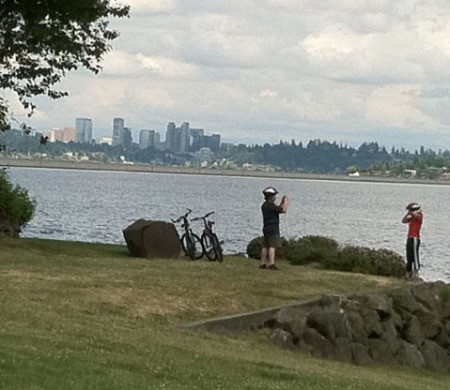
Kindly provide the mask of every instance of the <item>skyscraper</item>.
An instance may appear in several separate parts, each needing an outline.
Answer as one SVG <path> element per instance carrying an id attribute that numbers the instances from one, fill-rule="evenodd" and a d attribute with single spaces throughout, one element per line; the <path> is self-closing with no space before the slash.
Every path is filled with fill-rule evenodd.
<path id="1" fill-rule="evenodd" d="M 121 145 L 123 144 L 124 124 L 124 119 L 122 118 L 114 118 L 113 121 L 113 129 L 112 142 L 112 146 L 116 146 Z"/>
<path id="2" fill-rule="evenodd" d="M 122 134 L 121 145 L 126 149 L 127 149 L 131 148 L 132 144 L 132 136 L 131 129 L 127 127 L 124 127 Z"/>
<path id="3" fill-rule="evenodd" d="M 182 153 L 185 153 L 189 151 L 190 143 L 190 135 L 189 124 L 188 122 L 184 122 L 181 126 L 179 135 L 180 135 L 179 145 L 179 149 L 178 151 Z"/>
<path id="4" fill-rule="evenodd" d="M 149 130 L 141 129 L 139 133 L 139 148 L 141 149 L 145 149 L 149 147 L 155 147 L 155 143 L 156 139 L 155 138 L 155 134 L 156 134 L 154 130 Z"/>
<path id="5" fill-rule="evenodd" d="M 166 149 L 173 151 L 175 146 L 175 140 L 176 126 L 174 122 L 169 122 L 167 126 L 165 141 L 166 145 Z"/>
<path id="6" fill-rule="evenodd" d="M 75 122 L 76 134 L 76 142 L 81 143 L 91 143 L 92 139 L 92 120 L 88 118 L 76 118 Z"/>

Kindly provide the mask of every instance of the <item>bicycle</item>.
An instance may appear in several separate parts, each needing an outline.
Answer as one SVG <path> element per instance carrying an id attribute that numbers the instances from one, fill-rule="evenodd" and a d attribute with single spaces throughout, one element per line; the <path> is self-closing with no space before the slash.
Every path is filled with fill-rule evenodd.
<path id="1" fill-rule="evenodd" d="M 201 217 L 198 217 L 191 220 L 192 221 L 202 220 L 204 224 L 204 228 L 203 232 L 201 236 L 201 242 L 203 246 L 206 257 L 211 261 L 216 261 L 223 262 L 223 250 L 220 242 L 217 235 L 213 230 L 214 222 L 207 218 L 216 212 L 212 211 Z"/>
<path id="2" fill-rule="evenodd" d="M 190 227 L 188 216 L 192 211 L 192 210 L 188 208 L 186 213 L 175 220 L 170 220 L 174 223 L 181 223 L 181 227 L 185 230 L 180 239 L 183 252 L 187 256 L 192 260 L 196 260 L 202 258 L 205 251 L 200 237 L 194 233 Z"/>

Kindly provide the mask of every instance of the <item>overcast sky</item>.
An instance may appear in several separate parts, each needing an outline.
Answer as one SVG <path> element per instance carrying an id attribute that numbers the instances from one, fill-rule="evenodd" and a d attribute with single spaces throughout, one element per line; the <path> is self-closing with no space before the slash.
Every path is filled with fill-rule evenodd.
<path id="1" fill-rule="evenodd" d="M 94 137 L 111 136 L 113 117 L 123 117 L 136 142 L 139 129 L 153 129 L 160 132 L 164 140 L 167 123 L 172 121 L 179 125 L 187 120 L 192 127 L 205 129 L 206 134 L 221 133 L 222 141 L 252 144 L 276 143 L 280 140 L 303 142 L 318 138 L 358 146 L 365 141 L 376 141 L 388 148 L 394 145 L 412 150 L 422 145 L 435 149 L 450 149 L 450 0 L 182 0 L 122 0 L 131 6 L 131 18 L 112 21 L 112 26 L 122 34 L 113 44 L 113 50 L 104 58 L 102 74 L 95 75 L 82 71 L 70 74 L 61 85 L 71 96 L 55 101 L 38 98 L 38 109 L 30 124 L 40 130 L 74 125 L 76 116 L 93 119 Z"/>

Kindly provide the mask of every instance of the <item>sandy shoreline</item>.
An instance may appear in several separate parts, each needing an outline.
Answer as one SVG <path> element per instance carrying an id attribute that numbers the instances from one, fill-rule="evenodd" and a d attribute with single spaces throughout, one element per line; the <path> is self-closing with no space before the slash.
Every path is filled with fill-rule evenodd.
<path id="1" fill-rule="evenodd" d="M 280 178 L 307 180 L 328 180 L 341 181 L 364 182 L 402 183 L 419 184 L 431 184 L 448 185 L 450 182 L 445 180 L 438 180 L 390 177 L 368 176 L 351 177 L 344 175 L 318 174 L 265 171 L 256 171 L 244 169 L 214 169 L 194 167 L 178 167 L 144 164 L 136 164 L 132 165 L 117 163 L 86 162 L 55 160 L 44 160 L 16 159 L 0 157 L 0 167 L 19 167 L 36 168 L 59 169 L 89 170 L 156 173 L 177 174 L 206 175 L 223 176 L 255 177 Z"/>

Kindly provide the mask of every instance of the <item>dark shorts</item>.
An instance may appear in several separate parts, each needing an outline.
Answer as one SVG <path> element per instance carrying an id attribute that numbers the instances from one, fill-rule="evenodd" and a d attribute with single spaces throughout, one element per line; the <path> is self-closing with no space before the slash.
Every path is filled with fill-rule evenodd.
<path id="1" fill-rule="evenodd" d="M 263 247 L 268 248 L 280 248 L 281 246 L 281 239 L 280 235 L 276 234 L 274 235 L 265 235 L 263 238 Z"/>

